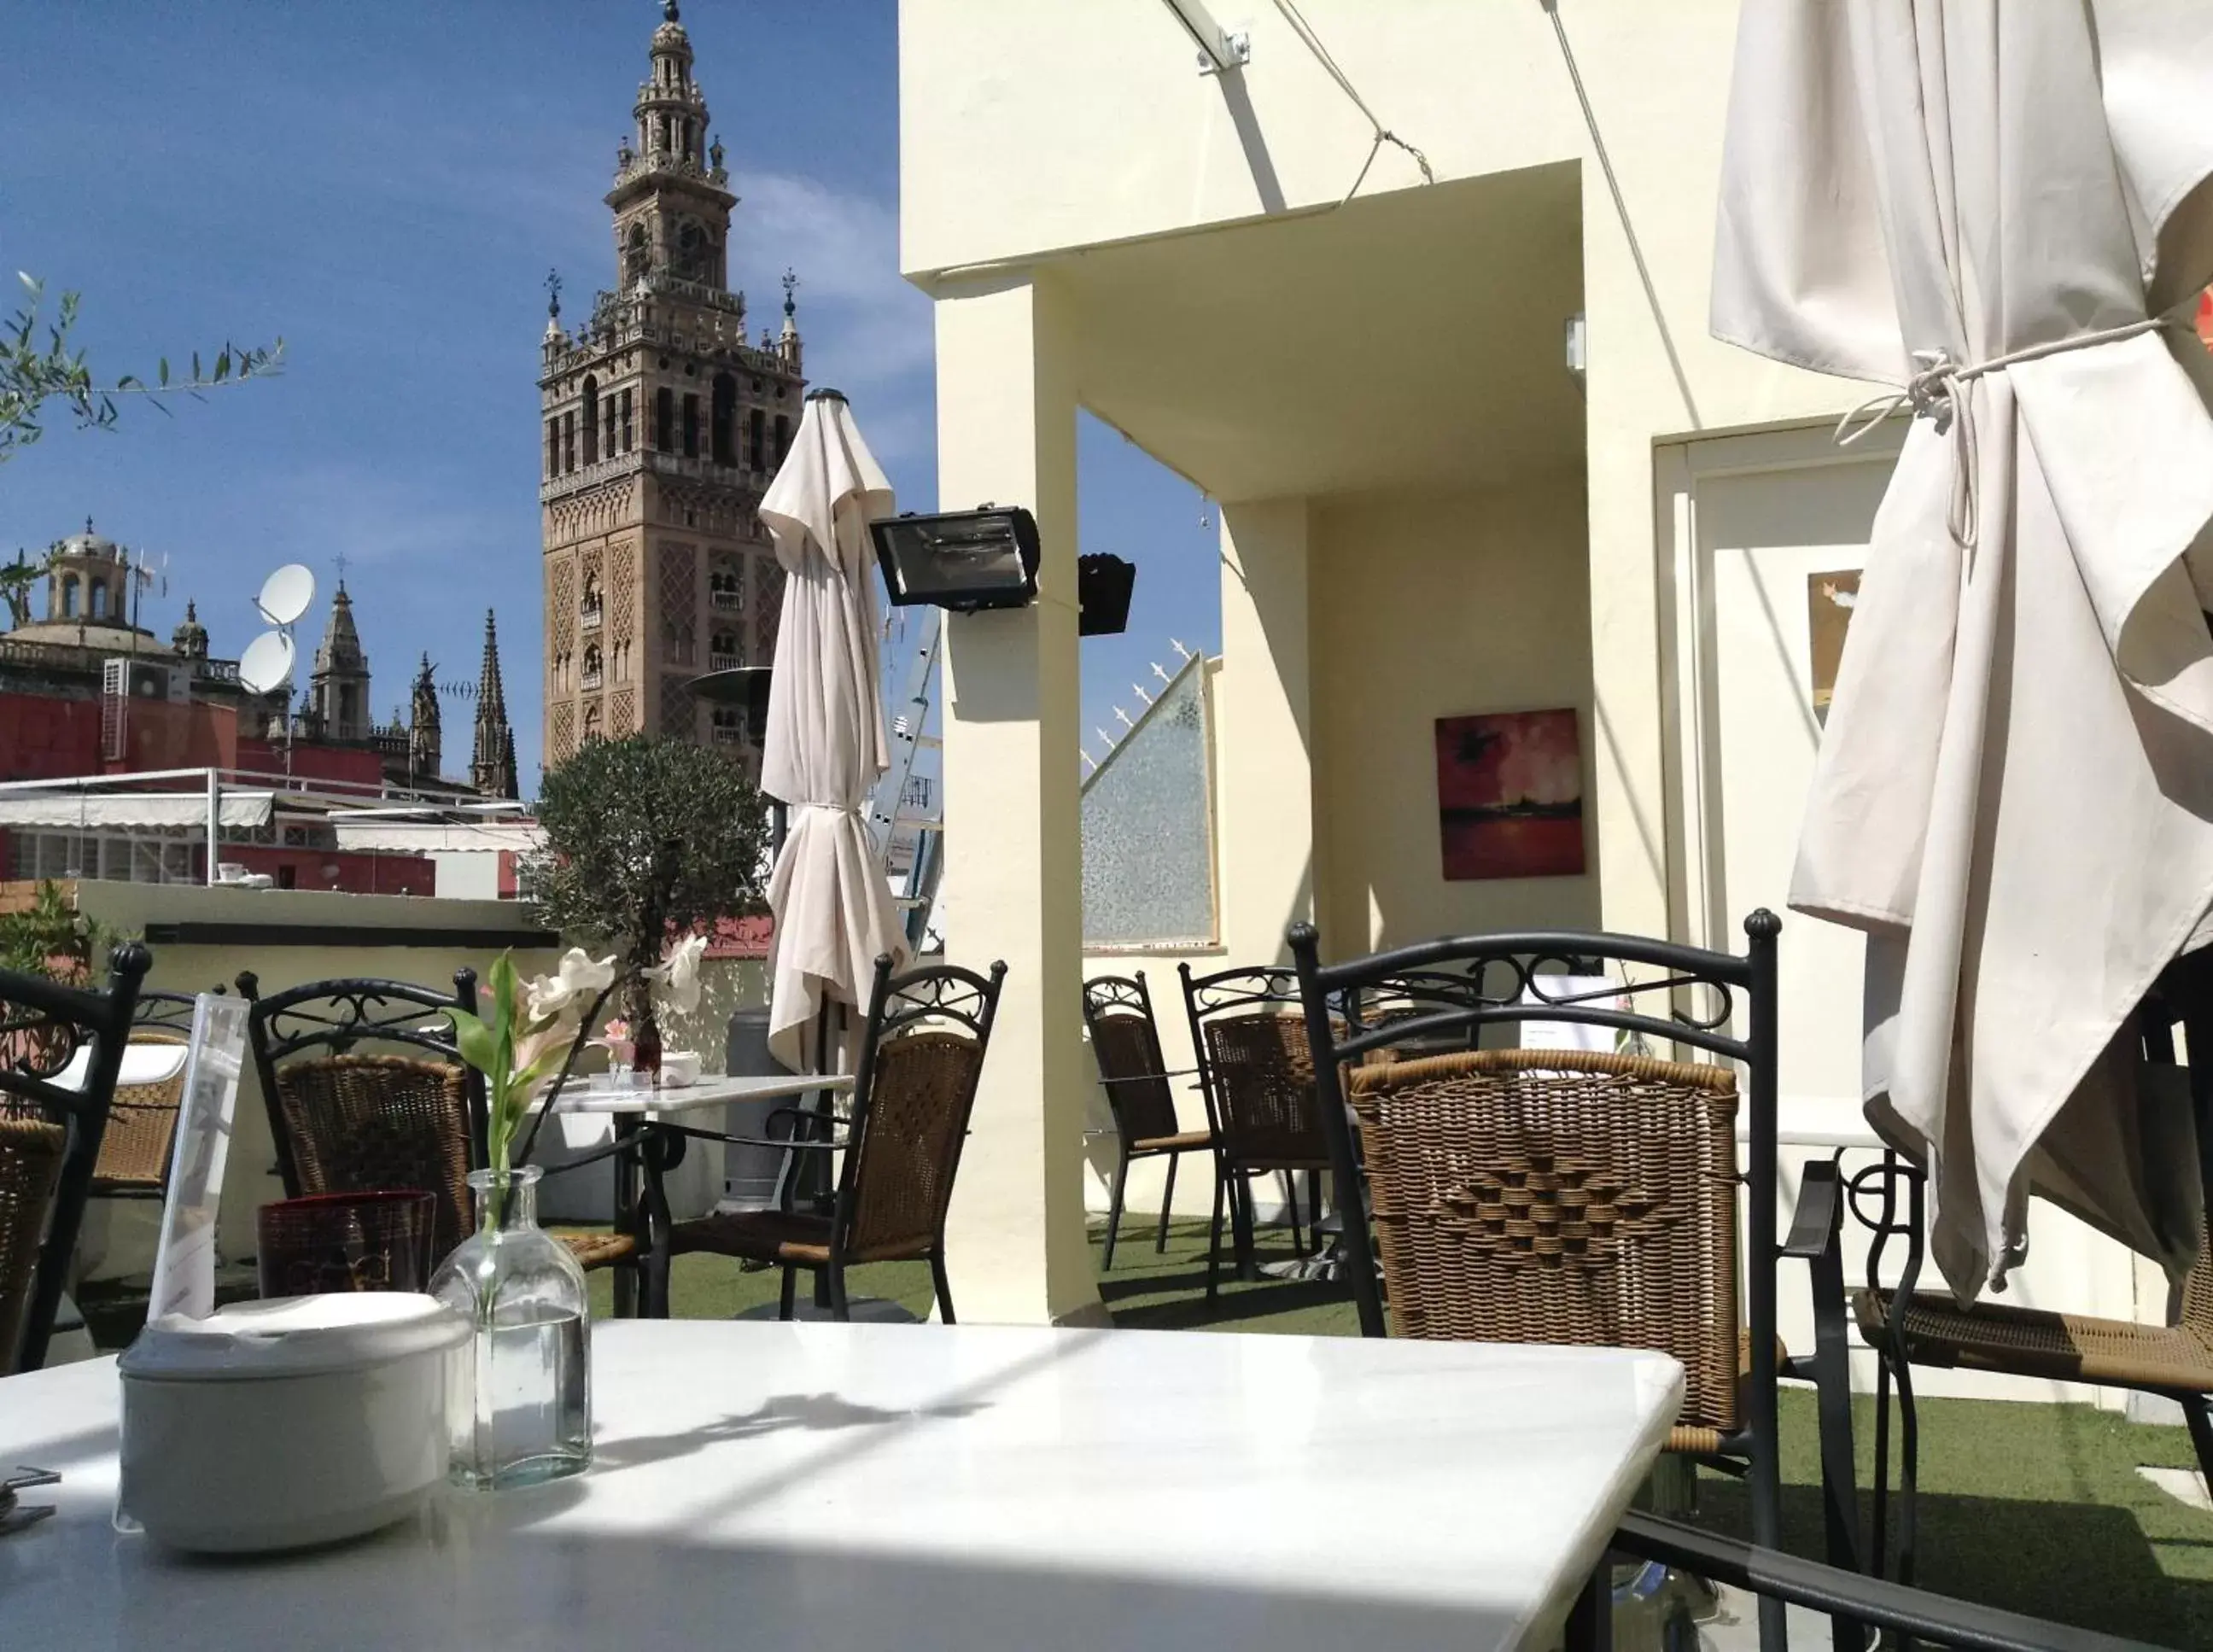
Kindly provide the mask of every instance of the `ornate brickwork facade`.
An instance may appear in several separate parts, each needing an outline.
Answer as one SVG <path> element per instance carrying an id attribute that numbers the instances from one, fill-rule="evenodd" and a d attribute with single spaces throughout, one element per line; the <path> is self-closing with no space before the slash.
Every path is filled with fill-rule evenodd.
<path id="1" fill-rule="evenodd" d="M 558 764 L 584 739 L 649 728 L 725 747 L 757 762 L 741 728 L 712 720 L 686 686 L 695 674 L 722 666 L 770 661 L 783 584 L 757 507 L 799 423 L 805 381 L 789 277 L 781 331 L 748 339 L 745 296 L 727 287 L 732 193 L 675 3 L 666 3 L 634 109 L 634 136 L 619 145 L 612 192 L 616 288 L 597 294 L 588 320 L 564 328 L 556 299 L 545 338 L 541 378 L 546 689 L 545 762 Z"/>

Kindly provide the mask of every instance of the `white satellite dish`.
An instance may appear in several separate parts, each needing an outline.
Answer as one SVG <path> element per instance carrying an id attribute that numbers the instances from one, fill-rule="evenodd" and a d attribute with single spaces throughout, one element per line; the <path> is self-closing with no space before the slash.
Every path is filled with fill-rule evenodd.
<path id="1" fill-rule="evenodd" d="M 254 694 L 266 694 L 288 684 L 295 661 L 296 651 L 291 637 L 281 631 L 272 631 L 257 637 L 246 649 L 239 662 L 239 678 L 242 686 Z"/>
<path id="2" fill-rule="evenodd" d="M 304 615 L 315 594 L 315 580 L 311 570 L 303 564 L 293 564 L 279 567 L 265 581 L 255 602 L 265 622 L 273 626 L 289 626 Z M 290 668 L 289 651 L 285 665 Z"/>

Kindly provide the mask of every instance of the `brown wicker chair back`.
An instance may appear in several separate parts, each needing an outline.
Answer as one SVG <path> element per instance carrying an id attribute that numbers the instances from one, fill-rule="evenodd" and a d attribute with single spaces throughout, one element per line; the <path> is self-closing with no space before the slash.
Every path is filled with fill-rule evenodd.
<path id="1" fill-rule="evenodd" d="M 393 1056 L 344 1055 L 295 1060 L 276 1070 L 277 1100 L 301 1194 L 409 1190 L 430 1192 L 438 1200 L 433 1248 L 441 1259 L 474 1228 L 466 1177 L 469 1167 L 470 1118 L 465 1070 L 455 1064 Z"/>
<path id="2" fill-rule="evenodd" d="M 1265 1010 L 1209 1018 L 1201 1023 L 1216 1125 L 1225 1154 L 1235 1163 L 1259 1166 L 1277 1164 L 1314 1165 L 1327 1161 L 1328 1148 L 1318 1122 L 1313 1060 L 1303 1017 L 1294 1010 Z"/>
<path id="3" fill-rule="evenodd" d="M 1127 1142 L 1174 1137 L 1181 1128 L 1155 1026 L 1149 1009 L 1119 1006 L 1092 1009 L 1088 1015 L 1094 1051 L 1119 1134 Z"/>
<path id="4" fill-rule="evenodd" d="M 94 1174 L 94 1192 L 100 1195 L 128 1194 L 157 1195 L 165 1189 L 184 1091 L 185 1074 L 181 1066 L 170 1078 L 155 1083 L 118 1086 Z M 185 1045 L 190 1039 L 172 1031 L 139 1029 L 131 1034 L 132 1045 Z"/>
<path id="5" fill-rule="evenodd" d="M 0 1375 L 12 1370 L 11 1352 L 17 1346 L 33 1295 L 41 1239 L 61 1169 L 67 1132 L 62 1125 L 28 1118 L 0 1118 Z"/>
<path id="6" fill-rule="evenodd" d="M 1648 1348 L 1673 1355 L 1687 1372 L 1680 1425 L 1733 1434 L 1740 1425 L 1736 1233 L 1735 1076 L 1725 1069 L 1579 1051 L 1473 1051 L 1356 1070 L 1349 1100 L 1357 1120 L 1390 1313 L 1396 1334 L 1435 1338 Z"/>
<path id="7" fill-rule="evenodd" d="M 921 1254 L 934 1245 L 945 1219 L 985 1052 L 980 1039 L 947 1031 L 913 1030 L 887 1039 L 877 1049 L 868 1109 L 852 1148 L 850 1222 L 844 1251 L 850 1260 Z"/>
<path id="8" fill-rule="evenodd" d="M 94 1178 L 137 999 L 152 958 L 135 942 L 114 949 L 104 991 L 68 985 L 45 977 L 0 971 L 0 1119 L 60 1130 L 64 1138 L 42 1230 L 33 1229 L 36 1252 L 29 1295 L 15 1331 L 0 1338 L 0 1374 L 40 1369 L 44 1362 Z M 13 1247 L 0 1239 L 0 1254 Z M 81 1053 L 84 1064 L 70 1070 Z"/>

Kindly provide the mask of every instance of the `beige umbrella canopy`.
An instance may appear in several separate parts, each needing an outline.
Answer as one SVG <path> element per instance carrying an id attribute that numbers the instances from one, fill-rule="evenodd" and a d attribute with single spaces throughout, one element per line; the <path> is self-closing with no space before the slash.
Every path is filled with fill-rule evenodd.
<path id="1" fill-rule="evenodd" d="M 769 1035 L 771 1052 L 795 1070 L 802 1064 L 806 1031 L 826 1001 L 857 1006 L 880 954 L 903 960 L 908 952 L 884 872 L 862 816 L 875 783 L 888 765 L 887 737 L 880 698 L 876 609 L 873 594 L 869 521 L 893 512 L 893 489 L 865 445 L 844 397 L 832 390 L 811 393 L 792 446 L 759 509 L 787 576 L 771 684 L 763 767 L 763 788 L 791 807 L 790 827 L 767 893 L 775 917 Z"/>
<path id="2" fill-rule="evenodd" d="M 1792 905 L 1868 933 L 1865 1085 L 1870 1121 L 1930 1170 L 1931 1253 L 1963 1301 L 2025 1255 L 2027 1195 L 2042 1192 L 2176 1271 L 2188 1265 L 2199 1230 L 2194 1132 L 2162 1076 L 2140 1071 L 2124 1032 L 2131 1010 L 2175 955 L 2213 936 L 2213 645 L 2201 610 L 2213 607 L 2213 433 L 2202 346 L 2162 320 L 2213 272 L 2213 25 L 2206 0 L 1747 0 L 1741 23 L 1721 192 L 1712 323 L 1716 336 L 1782 362 L 1894 387 L 1916 417 L 1876 523 L 1802 828 Z"/>

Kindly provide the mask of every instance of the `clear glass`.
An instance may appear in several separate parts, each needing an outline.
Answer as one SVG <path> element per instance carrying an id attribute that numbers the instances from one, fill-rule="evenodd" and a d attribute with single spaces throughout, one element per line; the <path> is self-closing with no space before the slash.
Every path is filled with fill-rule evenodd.
<path id="1" fill-rule="evenodd" d="M 540 1166 L 511 1169 L 503 1184 L 490 1169 L 470 1173 L 477 1213 L 477 1231 L 444 1259 L 431 1283 L 432 1294 L 471 1320 L 475 1334 L 450 1362 L 448 1405 L 451 1479 L 464 1486 L 488 1490 L 540 1483 L 581 1472 L 591 1461 L 588 1307 L 584 1274 L 568 1249 L 536 1226 L 536 1198 Z"/>

